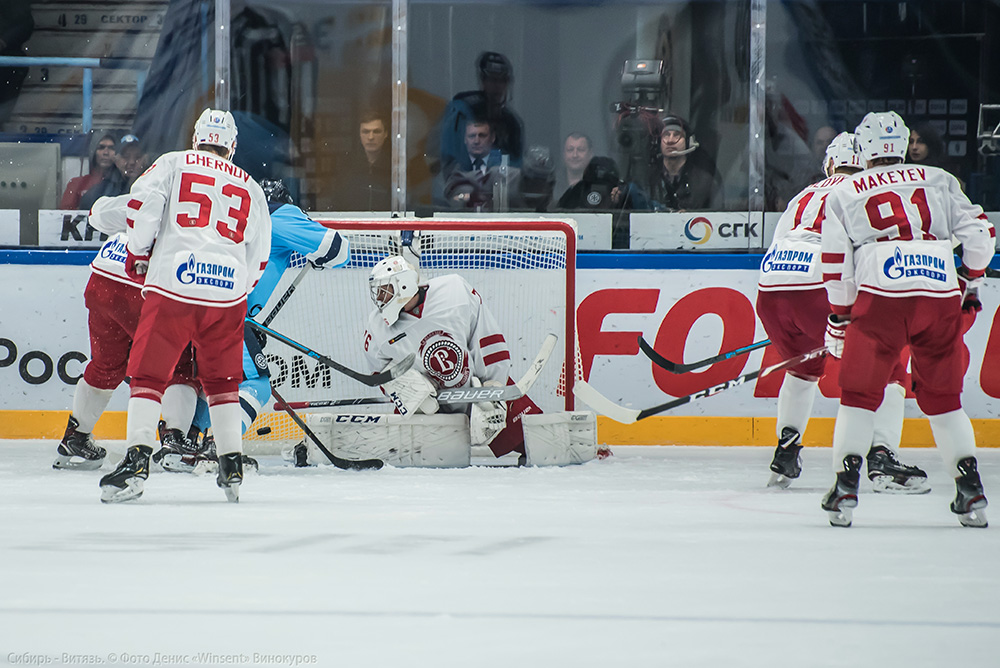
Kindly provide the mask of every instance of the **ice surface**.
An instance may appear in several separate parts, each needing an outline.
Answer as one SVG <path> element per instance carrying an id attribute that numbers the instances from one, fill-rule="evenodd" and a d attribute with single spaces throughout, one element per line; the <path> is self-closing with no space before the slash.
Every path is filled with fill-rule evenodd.
<path id="1" fill-rule="evenodd" d="M 261 473 L 247 478 L 238 505 L 228 504 L 211 477 L 153 472 L 141 500 L 117 506 L 99 503 L 98 472 L 53 471 L 54 441 L 3 441 L 0 449 L 0 664 L 23 665 L 41 655 L 56 665 L 85 665 L 63 654 L 87 655 L 110 665 L 267 665 L 491 667 L 666 666 L 756 667 L 875 666 L 996 666 L 1000 660 L 1000 510 L 995 509 L 994 528 L 963 529 L 947 508 L 955 492 L 935 450 L 904 450 L 903 459 L 927 469 L 934 491 L 923 496 L 874 495 L 866 479 L 851 529 L 831 528 L 818 503 L 832 481 L 829 448 L 805 450 L 803 476 L 786 491 L 766 489 L 770 448 L 618 447 L 612 460 L 556 469 L 385 470 L 368 472 L 292 468 L 277 457 L 261 458 Z M 987 492 L 1000 500 L 1000 450 L 980 450 L 980 466 Z M 118 461 L 122 444 L 111 444 L 104 473 Z"/>

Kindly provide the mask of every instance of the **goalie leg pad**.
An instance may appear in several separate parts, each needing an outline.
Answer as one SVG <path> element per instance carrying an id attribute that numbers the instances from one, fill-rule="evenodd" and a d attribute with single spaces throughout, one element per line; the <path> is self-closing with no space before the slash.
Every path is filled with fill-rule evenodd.
<path id="1" fill-rule="evenodd" d="M 307 423 L 332 453 L 345 459 L 356 460 L 376 458 L 396 467 L 461 468 L 469 467 L 471 454 L 468 418 L 464 413 L 404 416 L 389 414 L 316 413 L 307 416 Z M 320 463 L 326 461 L 321 453 L 312 451 L 315 447 L 307 440 L 310 450 L 310 463 Z"/>
<path id="2" fill-rule="evenodd" d="M 598 455 L 596 416 L 593 412 L 584 411 L 541 414 L 529 414 L 522 417 L 527 462 L 528 466 L 560 466 L 583 463 L 593 459 Z"/>

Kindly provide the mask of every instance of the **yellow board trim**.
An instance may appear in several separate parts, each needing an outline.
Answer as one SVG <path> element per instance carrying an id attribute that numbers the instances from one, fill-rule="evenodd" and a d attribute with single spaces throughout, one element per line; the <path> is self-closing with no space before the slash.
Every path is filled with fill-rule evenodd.
<path id="1" fill-rule="evenodd" d="M 602 416 L 598 420 L 598 435 L 600 443 L 610 445 L 666 445 L 757 446 L 773 447 L 776 443 L 775 418 L 745 417 L 694 417 L 666 416 L 652 417 L 630 425 L 624 425 Z M 60 439 L 64 433 L 69 412 L 65 411 L 8 411 L 0 411 L 0 439 Z M 905 447 L 933 447 L 933 439 L 927 419 L 913 418 L 904 421 L 901 445 Z M 93 432 L 97 439 L 123 440 L 125 436 L 126 412 L 105 412 Z M 834 418 L 812 418 L 803 439 L 805 446 L 828 446 L 832 441 Z M 978 447 L 1000 447 L 1000 419 L 972 419 Z M 291 426 L 287 414 L 262 414 L 254 425 Z"/>

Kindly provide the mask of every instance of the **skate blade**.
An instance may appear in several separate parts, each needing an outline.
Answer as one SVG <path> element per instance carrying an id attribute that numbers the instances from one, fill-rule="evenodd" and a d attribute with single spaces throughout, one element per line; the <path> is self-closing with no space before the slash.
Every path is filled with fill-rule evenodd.
<path id="1" fill-rule="evenodd" d="M 104 503 L 117 503 L 132 500 L 142 496 L 144 489 L 144 480 L 140 478 L 133 478 L 126 481 L 126 487 L 122 488 L 112 485 L 101 485 L 101 501 Z"/>
<path id="2" fill-rule="evenodd" d="M 772 472 L 772 473 L 766 487 L 772 488 L 787 489 L 791 484 L 793 479 L 787 477 L 781 474 Z"/>
<path id="3" fill-rule="evenodd" d="M 195 464 L 191 472 L 197 476 L 212 474 L 217 474 L 218 466 L 217 462 L 210 460 L 203 460 Z"/>
<path id="4" fill-rule="evenodd" d="M 91 460 L 76 456 L 68 456 L 58 455 L 52 465 L 53 469 L 60 470 L 77 470 L 88 471 L 100 469 L 103 464 L 103 458 L 99 460 Z"/>
<path id="5" fill-rule="evenodd" d="M 827 511 L 830 524 L 836 527 L 851 527 L 853 516 L 853 507 L 843 507 L 838 510 L 832 511 Z"/>
<path id="6" fill-rule="evenodd" d="M 227 500 L 231 503 L 239 503 L 239 493 L 240 483 L 235 483 L 228 486 L 222 488 L 225 493 Z"/>
<path id="7" fill-rule="evenodd" d="M 964 526 L 974 528 L 984 528 L 988 527 L 987 519 L 984 511 L 980 508 L 975 508 L 966 513 L 959 514 L 959 521 Z"/>
<path id="8" fill-rule="evenodd" d="M 917 495 L 929 493 L 932 490 L 926 478 L 918 478 L 912 477 L 908 479 L 905 484 L 899 484 L 890 476 L 876 476 L 870 479 L 873 484 L 873 488 L 876 493 L 898 494 L 905 495 Z"/>

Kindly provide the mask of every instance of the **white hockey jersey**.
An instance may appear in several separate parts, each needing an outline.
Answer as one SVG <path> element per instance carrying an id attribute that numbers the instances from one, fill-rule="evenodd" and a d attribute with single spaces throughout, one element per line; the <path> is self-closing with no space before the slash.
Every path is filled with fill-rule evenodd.
<path id="1" fill-rule="evenodd" d="M 827 196 L 834 187 L 848 177 L 838 174 L 808 186 L 792 200 L 778 221 L 771 244 L 761 263 L 758 285 L 760 291 L 810 290 L 823 288 L 821 261 L 821 236 L 823 220 L 825 216 Z"/>
<path id="2" fill-rule="evenodd" d="M 164 154 L 134 183 L 130 191 L 128 249 L 137 256 L 152 252 L 143 292 L 156 292 L 176 301 L 214 307 L 230 307 L 242 301 L 261 277 L 270 250 L 271 226 L 266 199 L 260 187 L 247 173 L 227 160 L 205 151 L 188 150 Z"/>
<path id="3" fill-rule="evenodd" d="M 411 353 L 417 353 L 413 368 L 420 371 L 440 388 L 458 388 L 471 386 L 471 376 L 475 376 L 485 383 L 488 379 L 506 386 L 511 366 L 510 351 L 495 319 L 478 294 L 464 278 L 454 273 L 430 279 L 427 283 L 424 301 L 411 314 L 401 310 L 398 320 L 389 327 L 377 309 L 371 314 L 364 340 L 364 347 L 370 369 L 374 372 L 380 371 L 392 362 L 399 361 Z"/>
<path id="4" fill-rule="evenodd" d="M 91 264 L 92 272 L 115 281 L 139 288 L 143 285 L 142 281 L 137 282 L 128 276 L 125 271 L 127 235 L 127 205 L 131 198 L 128 194 L 112 197 L 102 197 L 97 200 L 91 209 L 88 221 L 91 227 L 110 236 L 95 257 Z"/>
<path id="5" fill-rule="evenodd" d="M 963 263 L 972 270 L 982 270 L 989 264 L 995 252 L 995 231 L 980 207 L 968 201 L 956 178 L 941 168 L 898 164 L 868 169 L 846 179 L 831 191 L 828 197 L 822 236 L 822 256 L 824 280 L 831 305 L 842 312 L 853 305 L 859 290 L 891 297 L 925 296 L 946 298 L 959 295 L 953 251 L 953 239 L 963 247 Z"/>

